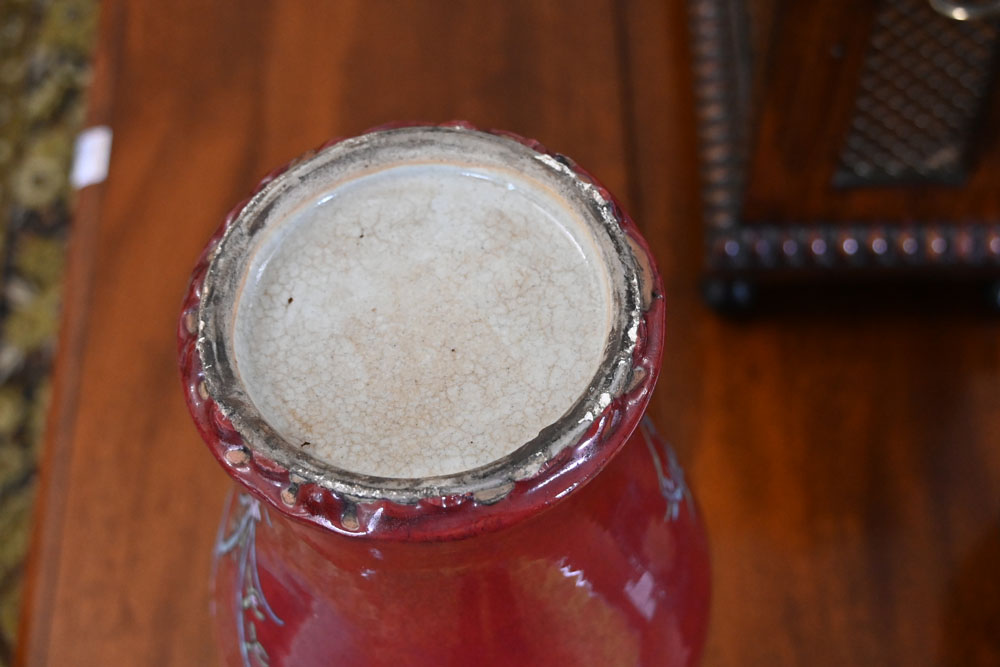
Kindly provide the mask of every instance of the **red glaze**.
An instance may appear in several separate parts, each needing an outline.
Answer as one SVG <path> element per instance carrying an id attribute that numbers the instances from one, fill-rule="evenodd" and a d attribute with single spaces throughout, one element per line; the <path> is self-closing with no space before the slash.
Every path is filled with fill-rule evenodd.
<path id="1" fill-rule="evenodd" d="M 489 504 L 464 495 L 430 498 L 411 506 L 382 501 L 354 504 L 328 489 L 294 479 L 285 468 L 250 451 L 203 387 L 194 327 L 204 273 L 213 248 L 246 202 L 239 203 L 212 238 L 193 273 L 179 328 L 180 365 L 189 409 L 209 448 L 242 487 L 228 507 L 218 535 L 213 601 L 225 662 L 232 665 L 571 665 L 695 665 L 706 631 L 710 575 L 705 537 L 676 459 L 647 422 L 637 429 L 659 371 L 664 311 L 659 278 L 644 240 L 613 197 L 590 176 L 562 156 L 552 155 L 537 142 L 498 132 L 568 165 L 607 198 L 640 259 L 648 261 L 651 300 L 640 325 L 633 363 L 636 379 L 626 394 L 610 404 L 576 446 L 567 448 L 533 477 L 518 482 L 503 499 Z M 266 176 L 258 190 L 285 169 Z M 473 128 L 463 123 L 446 123 L 447 127 Z"/>

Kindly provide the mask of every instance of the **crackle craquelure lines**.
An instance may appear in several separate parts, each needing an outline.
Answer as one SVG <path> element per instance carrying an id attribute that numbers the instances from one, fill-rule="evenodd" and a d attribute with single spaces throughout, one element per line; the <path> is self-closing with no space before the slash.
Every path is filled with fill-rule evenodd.
<path id="1" fill-rule="evenodd" d="M 610 326 L 610 283 L 587 223 L 555 194 L 529 181 L 487 169 L 438 164 L 398 166 L 365 175 L 337 187 L 275 226 L 254 255 L 237 311 L 234 341 L 239 372 L 257 409 L 280 434 L 328 463 L 356 472 L 389 477 L 417 477 L 455 473 L 484 465 L 512 452 L 562 416 L 586 390 L 601 363 Z"/>

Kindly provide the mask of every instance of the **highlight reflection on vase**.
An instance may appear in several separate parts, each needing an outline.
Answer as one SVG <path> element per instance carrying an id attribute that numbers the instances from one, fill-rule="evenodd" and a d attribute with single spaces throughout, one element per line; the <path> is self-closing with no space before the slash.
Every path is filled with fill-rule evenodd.
<path id="1" fill-rule="evenodd" d="M 213 599 L 223 654 L 229 665 L 691 665 L 698 661 L 707 621 L 709 574 L 704 533 L 677 459 L 643 417 L 660 369 L 665 311 L 661 280 L 645 240 L 611 194 L 571 160 L 515 134 L 479 131 L 464 122 L 435 126 L 403 124 L 328 143 L 271 175 L 227 217 L 196 265 L 177 329 L 181 372 L 190 413 L 212 454 L 242 488 L 231 501 L 219 531 Z"/>
<path id="2" fill-rule="evenodd" d="M 325 665 L 372 655 L 370 664 L 468 664 L 465 660 L 476 655 L 477 664 L 692 665 L 698 661 L 707 623 L 709 588 L 707 545 L 697 510 L 673 452 L 645 419 L 621 452 L 588 487 L 538 517 L 492 535 L 436 544 L 356 543 L 353 539 L 297 524 L 271 513 L 250 495 L 236 490 L 226 507 L 217 543 L 214 597 L 221 641 L 233 665 Z"/>

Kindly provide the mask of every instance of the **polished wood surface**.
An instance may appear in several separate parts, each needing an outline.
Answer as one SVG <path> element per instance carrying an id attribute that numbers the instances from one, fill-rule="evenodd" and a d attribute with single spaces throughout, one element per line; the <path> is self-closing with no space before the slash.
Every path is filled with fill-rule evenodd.
<path id="1" fill-rule="evenodd" d="M 751 138 L 747 189 L 741 218 L 749 222 L 959 221 L 1000 221 L 1000 190 L 995 185 L 1000 178 L 1000 133 L 995 119 L 1000 118 L 1000 96 L 993 95 L 991 112 L 974 124 L 971 167 L 963 184 L 925 184 L 914 187 L 881 187 L 835 188 L 832 184 L 859 94 L 860 76 L 870 49 L 871 32 L 880 3 L 863 0 L 846 0 L 834 3 L 810 3 L 791 0 L 745 0 L 753 19 L 750 50 L 754 54 L 751 101 L 755 121 Z M 919 20 L 937 21 L 937 26 L 949 26 L 953 21 L 935 13 L 928 6 Z M 903 23 L 897 27 L 899 42 L 910 28 Z"/>
<path id="2" fill-rule="evenodd" d="M 651 414 L 679 450 L 701 504 L 713 549 L 712 619 L 705 665 L 999 664 L 1000 650 L 1000 321 L 925 309 L 823 307 L 785 311 L 739 323 L 709 313 L 698 297 L 701 245 L 694 125 L 683 2 L 564 2 L 253 2 L 204 4 L 187 2 L 106 2 L 94 120 L 108 121 L 116 134 L 108 183 L 80 195 L 56 399 L 45 462 L 43 494 L 21 650 L 24 665 L 208 665 L 216 661 L 206 600 L 210 550 L 227 479 L 200 443 L 183 405 L 174 359 L 174 325 L 188 270 L 220 217 L 270 168 L 329 138 L 393 119 L 464 119 L 525 134 L 577 159 L 624 199 L 660 259 L 669 304 L 667 353 Z"/>

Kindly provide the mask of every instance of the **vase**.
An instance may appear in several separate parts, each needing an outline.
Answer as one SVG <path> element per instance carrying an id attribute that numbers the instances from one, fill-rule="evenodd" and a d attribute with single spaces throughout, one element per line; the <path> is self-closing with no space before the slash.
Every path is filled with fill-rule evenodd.
<path id="1" fill-rule="evenodd" d="M 692 665 L 698 662 L 707 626 L 709 591 L 708 547 L 696 507 L 677 458 L 644 415 L 660 369 L 665 306 L 660 279 L 646 242 L 612 195 L 578 165 L 535 142 L 508 133 L 480 131 L 463 122 L 440 125 L 400 124 L 380 127 L 351 139 L 331 141 L 265 178 L 250 198 L 236 206 L 209 242 L 192 275 L 178 328 L 180 365 L 187 405 L 203 440 L 235 482 L 217 533 L 212 581 L 212 609 L 224 662 L 228 665 Z M 596 236 L 594 256 L 606 261 L 612 317 L 597 372 L 562 416 L 504 455 L 471 468 L 408 477 L 374 474 L 319 455 L 317 446 L 276 427 L 240 375 L 257 362 L 238 349 L 237 303 L 242 298 L 260 230 L 274 224 L 274 212 L 326 169 L 372 169 L 380 160 L 409 165 L 426 157 L 431 162 L 461 157 L 496 173 L 525 174 L 572 201 Z M 414 442 L 417 453 L 436 444 Z M 492 368 L 490 360 L 477 359 L 478 367 Z M 545 396 L 525 396 L 528 406 Z M 574 330 L 572 340 L 590 334 Z"/>

